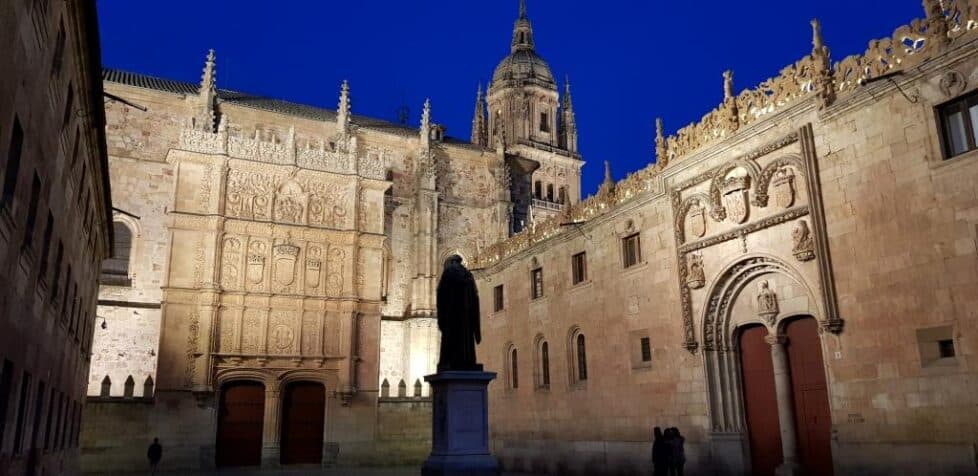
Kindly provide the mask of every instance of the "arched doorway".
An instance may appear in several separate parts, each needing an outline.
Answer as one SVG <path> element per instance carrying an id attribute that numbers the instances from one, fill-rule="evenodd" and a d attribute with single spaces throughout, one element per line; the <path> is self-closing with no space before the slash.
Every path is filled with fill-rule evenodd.
<path id="1" fill-rule="evenodd" d="M 783 459 L 778 410 L 770 346 L 764 339 L 769 334 L 767 328 L 761 325 L 751 325 L 740 329 L 739 342 L 744 407 L 751 461 L 751 474 L 755 476 L 773 476 L 777 467 L 781 464 Z"/>
<path id="2" fill-rule="evenodd" d="M 216 462 L 219 467 L 236 466 L 260 466 L 261 457 L 265 394 L 264 386 L 260 383 L 248 381 L 238 381 L 225 384 L 221 391 L 219 406 L 216 451 Z"/>
<path id="3" fill-rule="evenodd" d="M 281 446 L 281 464 L 318 464 L 322 462 L 325 407 L 325 389 L 322 384 L 313 382 L 293 382 L 285 388 L 282 411 Z"/>
<path id="4" fill-rule="evenodd" d="M 831 416 L 823 357 L 817 322 L 814 318 L 807 317 L 790 320 L 784 328 L 784 332 L 787 337 L 787 347 L 795 414 L 795 424 L 797 433 L 799 462 L 808 474 L 831 476 L 833 471 L 831 452 Z"/>

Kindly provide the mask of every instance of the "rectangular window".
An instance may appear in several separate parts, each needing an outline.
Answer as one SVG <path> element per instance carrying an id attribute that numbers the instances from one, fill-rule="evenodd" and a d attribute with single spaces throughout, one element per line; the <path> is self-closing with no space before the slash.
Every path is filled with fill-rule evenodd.
<path id="1" fill-rule="evenodd" d="M 974 93 L 958 99 L 939 107 L 939 112 L 944 144 L 945 159 L 949 159 L 969 151 L 978 149 L 978 93 Z"/>
<path id="2" fill-rule="evenodd" d="M 586 252 L 582 252 L 572 256 L 572 279 L 574 285 L 584 282 L 587 278 L 587 273 Z"/>
<path id="3" fill-rule="evenodd" d="M 51 237 L 53 230 L 53 216 L 49 210 L 42 243 L 41 256 L 41 261 L 39 269 L 38 280 L 41 281 L 46 281 L 47 275 L 46 276 L 50 247 Z"/>
<path id="4" fill-rule="evenodd" d="M 15 117 L 7 157 L 7 163 L 5 169 L 4 183 L 2 193 L 2 199 L 3 205 L 9 208 L 12 204 L 16 189 L 23 146 L 23 131 L 19 119 Z"/>
<path id="5" fill-rule="evenodd" d="M 636 233 L 627 237 L 622 240 L 623 252 L 623 264 L 626 269 L 641 262 L 641 258 L 640 235 Z"/>
<path id="6" fill-rule="evenodd" d="M 68 316 L 65 312 L 67 309 L 67 304 L 71 297 L 71 293 L 72 273 L 72 266 L 69 264 L 67 267 L 67 273 L 65 283 L 65 292 L 62 296 L 61 307 L 61 315 L 63 321 L 67 322 Z"/>
<path id="7" fill-rule="evenodd" d="M 59 239 L 58 249 L 56 257 L 56 261 L 54 265 L 53 276 L 50 299 L 53 303 L 55 301 L 59 293 L 61 267 L 64 253 L 63 242 Z"/>
<path id="8" fill-rule="evenodd" d="M 536 268 L 531 273 L 531 293 L 533 299 L 537 299 L 542 297 L 544 292 L 543 287 L 543 273 L 542 268 Z"/>
<path id="9" fill-rule="evenodd" d="M 641 356 L 642 362 L 649 362 L 652 360 L 652 356 L 650 342 L 650 337 L 644 337 L 640 339 Z"/>
<path id="10" fill-rule="evenodd" d="M 72 86 L 69 84 L 68 88 L 65 108 L 63 118 L 62 131 L 64 131 L 70 124 L 71 119 L 74 105 L 73 104 L 74 99 Z"/>
<path id="11" fill-rule="evenodd" d="M 66 38 L 63 22 L 60 26 L 56 42 L 55 49 L 52 61 L 52 75 L 59 75 L 61 71 L 62 67 Z"/>
<path id="12" fill-rule="evenodd" d="M 44 381 L 40 381 L 36 393 L 34 413 L 32 432 L 30 449 L 35 449 L 39 448 L 40 438 L 40 432 L 42 420 L 44 403 L 45 385 Z"/>
<path id="13" fill-rule="evenodd" d="M 549 116 L 547 112 L 540 112 L 540 131 L 542 132 L 549 133 L 551 130 L 549 120 Z"/>
<path id="14" fill-rule="evenodd" d="M 41 182 L 39 177 L 35 171 L 33 177 L 31 195 L 27 218 L 25 226 L 25 233 L 22 245 L 27 248 L 33 248 L 34 233 L 36 226 L 36 219 L 37 211 L 41 188 Z"/>
<path id="15" fill-rule="evenodd" d="M 504 309 L 504 286 L 501 284 L 494 287 L 494 311 L 496 312 L 500 311 Z"/>
<path id="16" fill-rule="evenodd" d="M 5 358 L 0 377 L 0 448 L 3 448 L 6 426 L 6 417 L 11 397 L 13 381 L 13 363 Z"/>
<path id="17" fill-rule="evenodd" d="M 22 377 L 21 386 L 19 394 L 19 399 L 16 423 L 14 445 L 14 454 L 21 454 L 23 449 L 23 439 L 26 423 L 27 403 L 29 394 L 31 375 L 25 371 Z"/>
<path id="18" fill-rule="evenodd" d="M 940 358 L 952 358 L 956 356 L 953 339 L 946 339 L 938 341 L 938 345 Z"/>
<path id="19" fill-rule="evenodd" d="M 45 440 L 44 449 L 49 450 L 51 447 L 51 443 L 56 403 L 55 396 L 55 389 L 52 388 L 48 398 L 48 411 L 45 435 Z"/>

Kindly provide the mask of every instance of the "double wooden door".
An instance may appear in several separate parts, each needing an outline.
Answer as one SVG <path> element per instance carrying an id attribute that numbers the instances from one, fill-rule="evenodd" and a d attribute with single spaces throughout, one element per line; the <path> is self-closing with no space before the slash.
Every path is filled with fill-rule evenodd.
<path id="1" fill-rule="evenodd" d="M 286 387 L 283 399 L 281 437 L 281 464 L 320 464 L 322 460 L 324 432 L 325 402 L 325 390 L 322 384 L 311 382 L 296 382 Z"/>
<path id="2" fill-rule="evenodd" d="M 831 476 L 833 471 L 830 440 L 831 432 L 831 417 L 825 373 L 817 322 L 813 317 L 790 321 L 785 328 L 791 384 L 799 462 L 809 475 Z M 752 326 L 741 329 L 739 337 L 744 403 L 751 457 L 752 475 L 757 476 L 773 476 L 777 467 L 783 462 L 783 455 L 771 349 L 764 339 L 769 334 L 764 326 Z"/>
<path id="3" fill-rule="evenodd" d="M 218 466 L 259 466 L 261 461 L 265 392 L 263 384 L 254 382 L 232 382 L 222 388 L 219 405 L 216 451 L 216 462 Z"/>

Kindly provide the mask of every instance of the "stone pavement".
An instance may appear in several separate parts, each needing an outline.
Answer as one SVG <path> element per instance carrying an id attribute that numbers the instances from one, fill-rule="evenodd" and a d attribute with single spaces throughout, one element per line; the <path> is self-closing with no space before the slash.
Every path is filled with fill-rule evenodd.
<path id="1" fill-rule="evenodd" d="M 420 468 L 330 468 L 326 469 L 315 467 L 307 468 L 269 469 L 225 469 L 210 471 L 160 471 L 155 474 L 162 476 L 209 476 L 213 475 L 226 476 L 354 476 L 420 476 Z M 149 470 L 140 472 L 114 473 L 86 473 L 86 476 L 143 476 L 150 475 Z M 527 473 L 504 473 L 500 476 L 534 476 Z"/>

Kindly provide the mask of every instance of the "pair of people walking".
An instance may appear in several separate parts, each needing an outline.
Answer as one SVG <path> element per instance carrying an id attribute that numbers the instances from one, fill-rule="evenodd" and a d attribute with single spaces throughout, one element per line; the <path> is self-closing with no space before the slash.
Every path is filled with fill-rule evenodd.
<path id="1" fill-rule="evenodd" d="M 653 468 L 655 476 L 683 476 L 684 472 L 684 467 L 686 460 L 684 450 L 684 438 L 680 433 L 678 429 L 674 427 L 668 428 L 663 432 L 660 427 L 655 427 L 653 433 L 652 458 Z"/>

